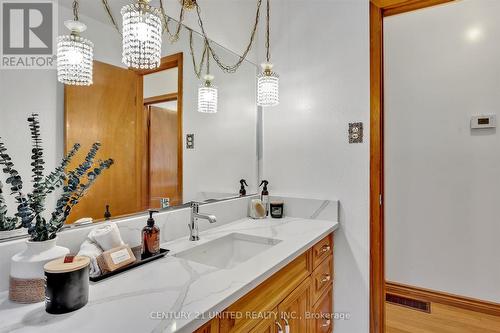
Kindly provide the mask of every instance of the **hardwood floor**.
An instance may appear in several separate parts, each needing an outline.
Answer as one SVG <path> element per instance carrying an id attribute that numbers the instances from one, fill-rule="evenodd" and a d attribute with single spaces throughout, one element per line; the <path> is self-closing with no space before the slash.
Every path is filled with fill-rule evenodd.
<path id="1" fill-rule="evenodd" d="M 440 304 L 432 302 L 431 307 L 431 314 L 405 308 L 400 306 L 386 303 L 386 332 L 389 333 L 500 333 L 500 317 L 471 311 Z"/>

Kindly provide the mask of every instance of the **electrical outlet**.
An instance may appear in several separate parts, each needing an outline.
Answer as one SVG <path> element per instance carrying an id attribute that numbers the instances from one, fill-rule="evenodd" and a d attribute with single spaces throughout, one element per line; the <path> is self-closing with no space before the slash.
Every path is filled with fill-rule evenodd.
<path id="1" fill-rule="evenodd" d="M 349 127 L 348 134 L 349 143 L 362 143 L 363 141 L 363 124 L 362 122 L 358 122 L 356 123 L 349 123 Z"/>
<path id="2" fill-rule="evenodd" d="M 186 137 L 186 149 L 194 149 L 194 134 L 187 134 Z"/>

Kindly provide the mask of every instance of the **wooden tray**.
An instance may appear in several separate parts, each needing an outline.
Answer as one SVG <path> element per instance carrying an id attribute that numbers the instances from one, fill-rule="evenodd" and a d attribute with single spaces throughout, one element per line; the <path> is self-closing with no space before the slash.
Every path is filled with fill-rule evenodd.
<path id="1" fill-rule="evenodd" d="M 90 281 L 97 282 L 118 274 L 129 270 L 147 263 L 161 258 L 165 256 L 169 251 L 169 250 L 161 248 L 159 253 L 155 255 L 146 257 L 141 259 L 141 247 L 136 247 L 132 249 L 132 250 L 136 258 L 136 261 L 126 266 L 109 273 L 103 274 L 97 277 L 89 277 Z"/>

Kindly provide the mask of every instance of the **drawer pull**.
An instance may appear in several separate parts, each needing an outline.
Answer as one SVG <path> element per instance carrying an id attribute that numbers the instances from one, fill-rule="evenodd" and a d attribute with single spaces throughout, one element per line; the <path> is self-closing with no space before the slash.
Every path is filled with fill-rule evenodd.
<path id="1" fill-rule="evenodd" d="M 285 318 L 283 318 L 283 320 L 285 323 L 285 332 L 283 333 L 290 333 L 290 328 L 288 320 Z"/>
<path id="2" fill-rule="evenodd" d="M 275 323 L 278 328 L 278 333 L 283 333 L 283 329 L 281 324 L 277 321 L 275 321 Z"/>
<path id="3" fill-rule="evenodd" d="M 324 245 L 321 249 L 322 254 L 323 253 L 328 252 L 332 249 L 331 248 L 329 245 Z"/>
<path id="4" fill-rule="evenodd" d="M 324 323 L 323 325 L 322 323 L 322 327 L 327 328 L 325 327 L 329 327 L 331 323 L 330 319 L 327 319 Z"/>
<path id="5" fill-rule="evenodd" d="M 325 274 L 321 280 L 322 284 L 323 283 L 327 282 L 331 280 L 331 276 L 329 274 Z"/>

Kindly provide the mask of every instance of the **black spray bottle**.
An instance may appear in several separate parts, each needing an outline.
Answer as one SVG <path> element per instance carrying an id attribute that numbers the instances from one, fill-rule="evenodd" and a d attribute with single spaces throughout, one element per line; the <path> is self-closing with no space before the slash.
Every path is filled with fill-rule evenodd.
<path id="1" fill-rule="evenodd" d="M 261 185 L 260 183 L 259 187 L 263 185 L 263 189 L 261 193 L 261 200 L 264 205 L 266 208 L 266 216 L 270 215 L 269 214 L 269 193 L 267 187 L 267 185 L 270 183 L 266 180 L 262 180 Z"/>
<path id="2" fill-rule="evenodd" d="M 247 184 L 245 179 L 241 179 L 240 182 L 241 187 L 240 188 L 239 195 L 241 196 L 245 196 L 246 194 L 246 190 L 245 186 L 248 186 L 248 184 Z"/>

